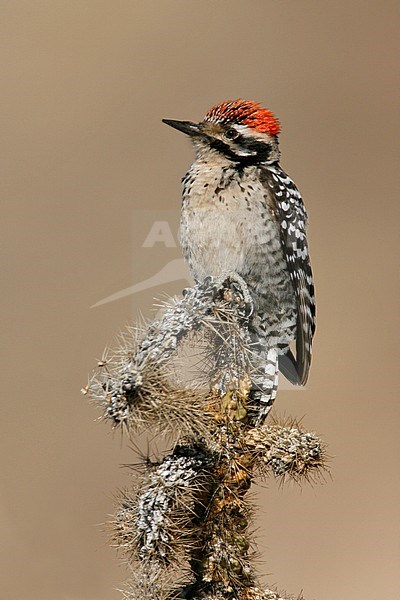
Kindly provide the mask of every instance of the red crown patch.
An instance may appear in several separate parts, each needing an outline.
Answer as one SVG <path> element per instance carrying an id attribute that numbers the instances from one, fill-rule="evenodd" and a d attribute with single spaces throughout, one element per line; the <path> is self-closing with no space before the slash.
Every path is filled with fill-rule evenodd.
<path id="1" fill-rule="evenodd" d="M 230 101 L 224 101 L 213 106 L 205 115 L 205 120 L 219 122 L 240 124 L 245 125 L 261 133 L 268 133 L 271 135 L 277 135 L 280 131 L 280 124 L 278 120 L 270 110 L 260 107 L 260 103 L 238 99 Z"/>

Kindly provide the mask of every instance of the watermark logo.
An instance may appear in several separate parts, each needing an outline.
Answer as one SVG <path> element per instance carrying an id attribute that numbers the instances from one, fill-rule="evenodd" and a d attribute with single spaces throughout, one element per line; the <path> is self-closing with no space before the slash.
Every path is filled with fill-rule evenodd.
<path id="1" fill-rule="evenodd" d="M 169 221 L 155 221 L 152 225 L 148 234 L 142 245 L 143 248 L 153 248 L 157 244 L 163 244 L 167 248 L 175 248 L 177 245 L 173 235 L 171 227 Z"/>
<path id="2" fill-rule="evenodd" d="M 163 286 L 167 284 L 180 281 L 184 282 L 184 286 L 192 285 L 194 281 L 182 256 L 178 241 L 177 225 L 179 221 L 179 211 L 135 211 L 132 225 L 134 245 L 132 249 L 133 265 L 133 280 L 137 282 L 127 287 L 117 291 L 93 304 L 91 308 L 95 308 L 150 289 Z M 143 279 L 143 272 L 149 275 Z"/>

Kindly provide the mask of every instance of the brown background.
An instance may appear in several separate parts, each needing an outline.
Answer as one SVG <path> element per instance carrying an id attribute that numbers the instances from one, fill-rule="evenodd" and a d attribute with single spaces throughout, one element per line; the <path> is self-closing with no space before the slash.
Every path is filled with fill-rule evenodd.
<path id="1" fill-rule="evenodd" d="M 180 178 L 193 156 L 188 141 L 159 122 L 163 118 L 199 119 L 210 105 L 222 99 L 240 97 L 259 100 L 277 113 L 282 122 L 282 163 L 301 188 L 310 216 L 310 239 L 318 296 L 318 332 L 310 383 L 303 392 L 281 391 L 277 404 L 281 411 L 302 417 L 330 443 L 333 478 L 323 486 L 279 489 L 273 481 L 258 491 L 261 571 L 281 587 L 296 595 L 302 588 L 308 600 L 396 598 L 399 593 L 399 403 L 395 396 L 398 381 L 396 252 L 398 243 L 399 187 L 394 154 L 398 136 L 396 72 L 397 1 L 163 1 L 1 1 L 0 8 L 2 148 L 1 174 L 3 284 L 1 293 L 3 329 L 0 523 L 1 531 L 0 597 L 9 600 L 117 600 L 125 572 L 108 546 L 101 524 L 112 510 L 114 490 L 129 483 L 128 473 L 119 466 L 134 459 L 126 441 L 96 422 L 97 413 L 78 392 L 106 343 L 141 309 L 147 316 L 154 295 L 179 292 L 184 282 L 174 283 L 92 309 L 95 302 L 154 274 L 166 260 L 179 256 L 177 249 L 141 249 L 151 216 L 179 210 Z"/>

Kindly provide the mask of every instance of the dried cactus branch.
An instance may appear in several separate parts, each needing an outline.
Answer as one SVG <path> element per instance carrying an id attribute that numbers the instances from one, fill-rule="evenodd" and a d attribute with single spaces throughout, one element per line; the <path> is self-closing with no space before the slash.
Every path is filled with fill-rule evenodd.
<path id="1" fill-rule="evenodd" d="M 256 475 L 273 476 L 281 481 L 290 476 L 294 481 L 315 480 L 326 468 L 326 448 L 317 435 L 306 431 L 295 421 L 263 423 L 276 396 L 275 373 L 277 366 L 277 348 L 258 348 L 252 328 L 252 301 L 246 285 L 240 277 L 231 274 L 217 281 L 210 278 L 186 291 L 183 298 L 166 307 L 162 316 L 146 328 L 128 330 L 116 352 L 106 354 L 89 384 L 88 393 L 101 408 L 103 420 L 126 429 L 131 436 L 139 428 L 147 428 L 173 436 L 174 447 L 171 453 L 155 464 L 148 463 L 135 489 L 121 492 L 112 525 L 113 541 L 133 571 L 123 595 L 126 600 L 170 600 L 177 598 L 192 600 L 290 600 L 273 590 L 261 590 L 257 584 L 253 561 L 256 550 L 251 534 L 253 511 L 248 492 Z M 188 348 L 192 353 L 196 378 L 185 374 L 185 361 Z M 261 379 L 260 374 L 269 356 L 273 357 L 273 366 L 269 365 Z"/>

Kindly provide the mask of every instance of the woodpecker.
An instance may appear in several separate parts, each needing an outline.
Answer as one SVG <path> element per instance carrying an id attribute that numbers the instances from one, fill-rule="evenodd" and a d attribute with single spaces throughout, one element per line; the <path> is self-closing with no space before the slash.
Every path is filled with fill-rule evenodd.
<path id="1" fill-rule="evenodd" d="M 256 102 L 237 99 L 218 103 L 209 110 L 201 122 L 182 121 L 163 119 L 164 123 L 190 136 L 196 152 L 195 160 L 182 180 L 183 192 L 180 226 L 180 241 L 184 256 L 196 281 L 202 281 L 206 276 L 218 277 L 225 273 L 236 273 L 244 279 L 251 293 L 254 305 L 252 327 L 260 344 L 265 346 L 267 383 L 262 418 L 268 413 L 276 393 L 278 364 L 282 373 L 294 384 L 304 385 L 308 377 L 315 324 L 314 288 L 306 235 L 307 215 L 301 196 L 294 183 L 281 167 L 278 138 L 280 123 L 273 113 Z M 296 345 L 295 357 L 289 345 L 292 341 Z"/>

